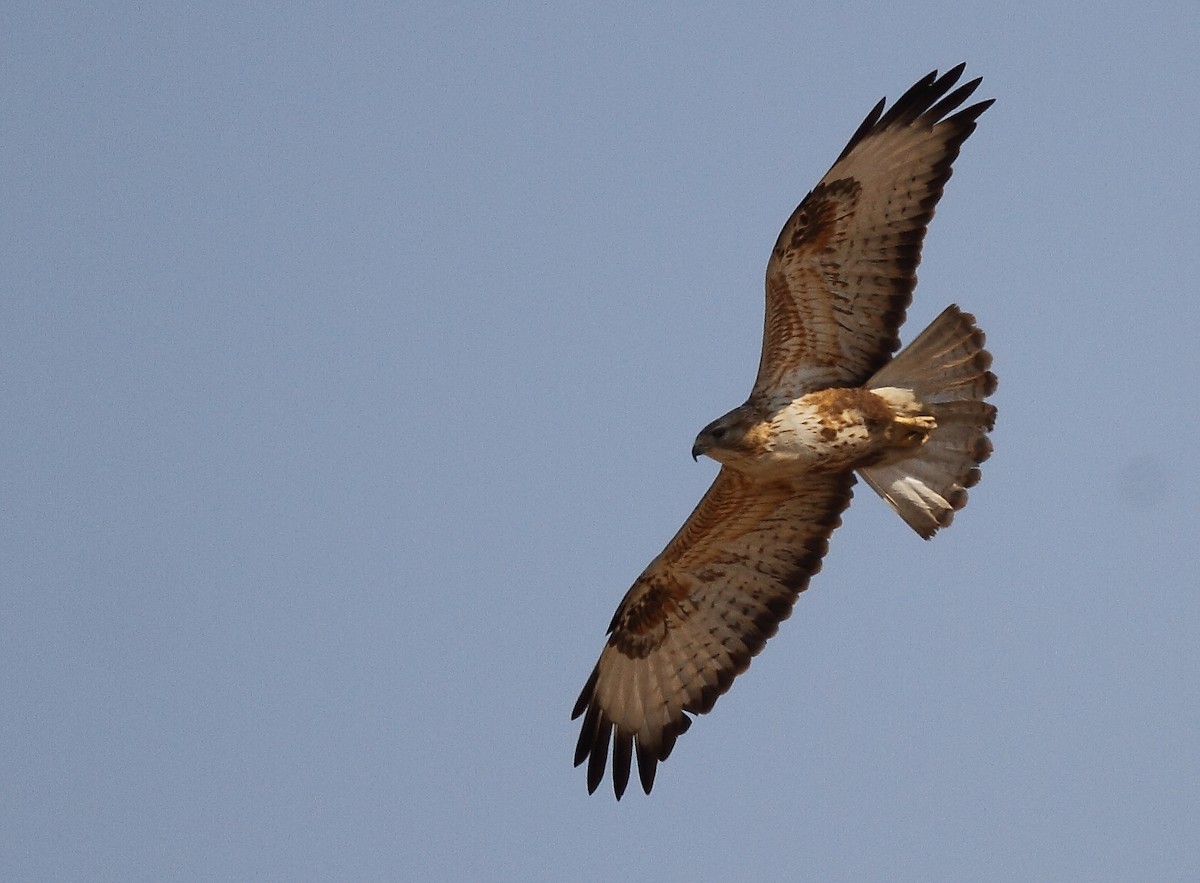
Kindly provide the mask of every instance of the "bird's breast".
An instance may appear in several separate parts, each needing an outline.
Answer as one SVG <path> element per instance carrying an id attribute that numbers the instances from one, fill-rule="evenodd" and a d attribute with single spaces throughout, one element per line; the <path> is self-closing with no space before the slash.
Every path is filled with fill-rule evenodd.
<path id="1" fill-rule="evenodd" d="M 808 394 L 778 409 L 770 420 L 770 443 L 764 446 L 764 456 L 783 467 L 786 463 L 805 471 L 842 471 L 871 463 L 878 459 L 886 449 L 894 414 L 886 402 L 868 390 L 855 388 L 834 388 Z"/>

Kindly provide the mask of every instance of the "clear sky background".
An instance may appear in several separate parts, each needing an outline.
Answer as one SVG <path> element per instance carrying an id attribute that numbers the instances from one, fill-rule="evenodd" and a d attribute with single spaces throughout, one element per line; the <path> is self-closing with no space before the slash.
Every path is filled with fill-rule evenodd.
<path id="1" fill-rule="evenodd" d="M 1194 879 L 1200 875 L 1200 470 L 1196 466 L 1200 248 L 1200 5 L 1194 2 L 850 3 L 830 4 L 6 4 L 0 20 L 0 878 L 7 880 L 835 880 Z M 979 317 L 1000 375 L 994 458 L 952 528 L 926 544 L 862 486 L 820 574 L 765 652 L 660 768 L 654 795 L 587 796 L 569 713 L 623 592 L 689 513 L 717 470 L 688 456 L 697 429 L 744 399 L 758 363 L 764 265 L 779 228 L 877 100 L 964 59 L 995 103 L 965 148 L 930 231 L 906 340 L 952 301 Z"/>

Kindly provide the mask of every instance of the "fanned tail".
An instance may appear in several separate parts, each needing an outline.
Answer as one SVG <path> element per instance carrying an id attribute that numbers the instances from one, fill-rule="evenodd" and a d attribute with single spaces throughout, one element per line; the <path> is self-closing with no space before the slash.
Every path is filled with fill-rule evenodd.
<path id="1" fill-rule="evenodd" d="M 998 381 L 989 368 L 993 359 L 984 347 L 985 337 L 972 316 L 952 304 L 911 343 L 872 377 L 865 386 L 889 400 L 907 401 L 935 419 L 936 425 L 925 442 L 911 456 L 858 470 L 867 484 L 886 500 L 917 533 L 928 540 L 940 528 L 949 525 L 955 513 L 967 503 L 967 490 L 981 479 L 979 466 L 993 451 L 987 434 L 993 427 L 997 409 L 983 400 L 994 392 Z"/>

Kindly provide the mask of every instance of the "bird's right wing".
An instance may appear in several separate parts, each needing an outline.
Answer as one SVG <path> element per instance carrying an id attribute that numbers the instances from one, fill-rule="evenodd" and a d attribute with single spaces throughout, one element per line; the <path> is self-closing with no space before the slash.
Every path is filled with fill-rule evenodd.
<path id="1" fill-rule="evenodd" d="M 658 762 L 667 758 L 677 737 L 691 725 L 689 714 L 707 713 L 791 612 L 796 597 L 820 567 L 829 539 L 852 495 L 853 474 L 807 476 L 784 482 L 759 482 L 724 467 L 700 503 L 674 538 L 629 590 L 611 622 L 609 639 L 574 708 L 573 717 L 584 716 L 575 757 L 576 766 L 588 759 L 588 788 L 593 793 L 603 777 L 611 742 L 613 757 L 613 783 L 618 800 L 626 788 L 635 749 L 642 787 L 649 794 Z"/>

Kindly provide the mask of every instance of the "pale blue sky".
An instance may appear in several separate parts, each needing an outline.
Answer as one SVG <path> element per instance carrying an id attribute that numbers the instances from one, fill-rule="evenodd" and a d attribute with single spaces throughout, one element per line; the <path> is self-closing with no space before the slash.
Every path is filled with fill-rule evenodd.
<path id="1" fill-rule="evenodd" d="M 8 4 L 0 20 L 0 477 L 0 878 L 7 880 L 841 880 L 1190 879 L 1200 875 L 1200 471 L 1196 467 L 1200 246 L 1200 7 L 1194 2 L 1050 3 L 633 4 Z M 877 99 L 962 60 L 996 101 L 963 151 L 928 239 L 906 340 L 952 301 L 977 314 L 1000 374 L 995 456 L 954 527 L 926 544 L 862 487 L 822 571 L 762 656 L 660 767 L 654 795 L 587 796 L 569 714 L 621 594 L 692 509 L 717 468 L 688 456 L 696 430 L 745 398 L 757 366 L 765 259 L 780 227 Z"/>

